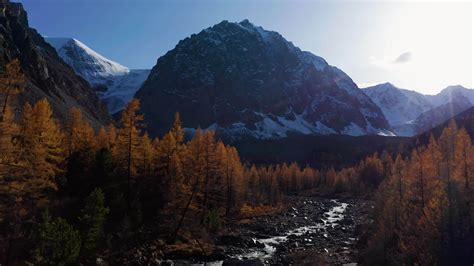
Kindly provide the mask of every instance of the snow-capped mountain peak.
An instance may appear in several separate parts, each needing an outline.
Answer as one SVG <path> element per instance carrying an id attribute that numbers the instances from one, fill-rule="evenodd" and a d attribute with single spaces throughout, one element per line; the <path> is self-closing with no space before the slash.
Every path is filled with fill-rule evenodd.
<path id="1" fill-rule="evenodd" d="M 53 46 L 64 61 L 73 67 L 74 70 L 93 85 L 97 83 L 101 83 L 104 77 L 125 75 L 129 73 L 130 69 L 101 55 L 93 50 L 83 43 L 76 39 L 72 38 L 46 38 L 47 41 Z"/>
<path id="2" fill-rule="evenodd" d="M 148 77 L 150 70 L 144 69 L 131 69 L 107 58 L 98 53 L 77 39 L 71 38 L 44 38 L 48 43 L 55 48 L 59 56 L 69 65 L 73 68 L 76 73 L 87 81 L 95 88 L 98 95 L 107 105 L 110 113 L 114 113 L 121 110 L 132 98 L 135 93 L 142 84 L 144 80 Z"/>

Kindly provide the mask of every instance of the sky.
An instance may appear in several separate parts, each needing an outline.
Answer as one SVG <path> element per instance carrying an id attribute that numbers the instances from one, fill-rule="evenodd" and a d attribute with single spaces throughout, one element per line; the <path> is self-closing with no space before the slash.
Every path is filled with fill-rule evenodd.
<path id="1" fill-rule="evenodd" d="M 473 2 L 444 2 L 376 1 L 366 2 L 337 0 L 333 1 L 285 0 L 162 0 L 11 0 L 23 3 L 28 13 L 30 26 L 37 29 L 42 35 L 50 37 L 69 37 L 76 38 L 104 56 L 131 68 L 150 68 L 154 66 L 158 58 L 175 47 L 178 41 L 224 20 L 238 22 L 248 18 L 255 25 L 281 33 L 285 38 L 300 48 L 325 58 L 328 63 L 342 69 L 361 87 L 390 82 L 399 87 L 433 95 L 449 85 L 459 84 L 473 89 Z"/>

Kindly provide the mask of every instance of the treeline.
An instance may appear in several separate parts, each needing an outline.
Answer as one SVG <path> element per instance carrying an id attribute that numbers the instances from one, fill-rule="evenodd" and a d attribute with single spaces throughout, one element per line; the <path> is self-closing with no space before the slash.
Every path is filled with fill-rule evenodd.
<path id="1" fill-rule="evenodd" d="M 428 145 L 418 147 L 412 151 L 410 156 L 403 158 L 399 154 L 390 164 L 390 173 L 380 186 L 377 192 L 376 201 L 376 221 L 374 233 L 370 240 L 368 250 L 364 256 L 368 265 L 471 265 L 474 261 L 474 186 L 473 182 L 474 172 L 474 150 L 470 137 L 463 128 L 457 128 L 455 123 L 451 122 L 449 127 L 445 128 L 438 139 L 431 137 Z"/>
<path id="2" fill-rule="evenodd" d="M 138 100 L 134 100 L 125 108 L 118 123 L 96 130 L 85 120 L 79 108 L 72 107 L 68 119 L 63 125 L 54 119 L 51 107 L 46 100 L 41 100 L 33 105 L 26 103 L 22 108 L 18 107 L 16 96 L 21 93 L 25 83 L 19 62 L 15 60 L 8 65 L 0 77 L 0 98 L 2 105 L 0 116 L 0 223 L 1 228 L 0 251 L 1 263 L 7 265 L 26 262 L 47 265 L 58 265 L 91 259 L 101 250 L 116 248 L 121 239 L 129 237 L 144 226 L 157 229 L 157 235 L 165 239 L 168 243 L 187 242 L 191 239 L 203 239 L 217 231 L 230 219 L 278 207 L 282 204 L 282 195 L 312 189 L 336 192 L 351 189 L 355 191 L 362 187 L 358 183 L 360 172 L 372 167 L 371 158 L 359 168 L 337 172 L 333 169 L 321 171 L 308 167 L 302 168 L 295 163 L 272 166 L 255 166 L 242 163 L 236 149 L 217 140 L 213 132 L 197 130 L 192 139 L 186 142 L 178 113 L 170 131 L 161 138 L 151 139 L 145 130 Z"/>

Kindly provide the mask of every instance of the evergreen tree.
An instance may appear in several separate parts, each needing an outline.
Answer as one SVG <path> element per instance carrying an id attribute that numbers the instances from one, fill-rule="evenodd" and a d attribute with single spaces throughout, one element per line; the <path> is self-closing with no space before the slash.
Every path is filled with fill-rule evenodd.
<path id="1" fill-rule="evenodd" d="M 78 258 L 81 246 L 80 233 L 67 223 L 67 221 L 61 218 L 52 219 L 47 212 L 43 216 L 43 222 L 39 225 L 38 240 L 38 246 L 37 246 L 35 259 L 37 265 L 64 265 L 76 262 L 77 258 Z"/>
<path id="2" fill-rule="evenodd" d="M 84 201 L 84 206 L 81 212 L 79 219 L 81 223 L 82 246 L 81 253 L 87 256 L 91 254 L 96 251 L 100 243 L 104 236 L 104 228 L 103 228 L 109 209 L 105 205 L 104 194 L 100 188 L 95 188 Z"/>

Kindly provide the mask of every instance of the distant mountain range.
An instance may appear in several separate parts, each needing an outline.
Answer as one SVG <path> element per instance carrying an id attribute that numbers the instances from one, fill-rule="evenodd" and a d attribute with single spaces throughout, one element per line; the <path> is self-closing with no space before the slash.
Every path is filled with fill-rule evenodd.
<path id="1" fill-rule="evenodd" d="M 78 40 L 71 38 L 46 38 L 46 41 L 50 43 L 56 50 L 61 58 L 74 69 L 77 74 L 89 82 L 95 89 L 98 95 L 107 105 L 108 109 L 111 114 L 118 112 L 131 100 L 138 89 L 149 75 L 150 70 L 144 69 L 131 69 L 104 57 L 87 46 Z"/>
<path id="2" fill-rule="evenodd" d="M 106 58 L 76 39 L 68 38 L 45 38 L 57 51 L 60 57 L 95 88 L 97 94 L 106 104 L 111 114 L 118 112 L 135 96 L 141 100 L 148 128 L 153 135 L 161 135 L 170 127 L 175 112 L 180 112 L 187 132 L 192 134 L 197 127 L 215 130 L 221 137 L 236 140 L 248 138 L 263 139 L 285 138 L 293 134 L 313 135 L 324 135 L 339 134 L 357 136 L 365 135 L 412 136 L 433 128 L 474 105 L 474 90 L 458 86 L 447 87 L 436 95 L 425 95 L 414 91 L 398 88 L 388 82 L 360 90 L 349 76 L 339 69 L 328 64 L 324 59 L 309 52 L 302 51 L 276 32 L 266 30 L 245 20 L 239 23 L 224 21 L 189 37 L 179 42 L 176 47 L 160 57 L 152 70 L 134 70 Z"/>
<path id="3" fill-rule="evenodd" d="M 452 117 L 474 106 L 474 90 L 459 86 L 449 86 L 436 95 L 426 95 L 413 91 L 398 88 L 389 83 L 385 83 L 363 89 L 363 90 L 381 109 L 388 121 L 392 130 L 399 136 L 412 136 L 421 133 L 434 127 L 442 123 Z"/>

